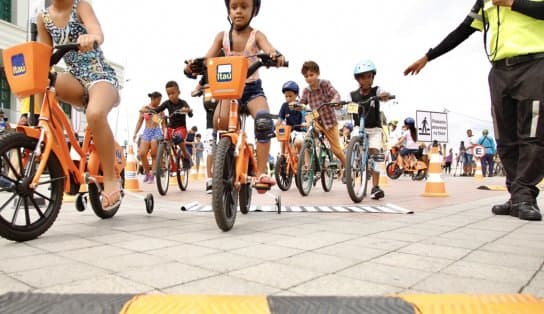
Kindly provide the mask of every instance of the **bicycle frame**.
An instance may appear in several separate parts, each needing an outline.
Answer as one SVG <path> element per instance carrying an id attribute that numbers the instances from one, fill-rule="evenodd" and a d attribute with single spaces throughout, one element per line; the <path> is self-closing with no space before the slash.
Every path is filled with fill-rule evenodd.
<path id="1" fill-rule="evenodd" d="M 283 153 L 282 155 L 286 158 L 287 162 L 287 166 L 291 169 L 292 173 L 296 173 L 296 169 L 298 161 L 298 157 L 293 151 L 291 148 L 290 137 L 292 131 L 290 128 L 289 132 L 290 133 L 286 135 L 286 140 L 284 141 L 280 141 Z"/>

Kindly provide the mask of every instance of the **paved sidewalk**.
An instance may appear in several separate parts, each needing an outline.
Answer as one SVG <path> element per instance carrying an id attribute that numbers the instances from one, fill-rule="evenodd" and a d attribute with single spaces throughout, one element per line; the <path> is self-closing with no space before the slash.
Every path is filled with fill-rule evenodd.
<path id="1" fill-rule="evenodd" d="M 204 182 L 190 182 L 188 191 L 181 192 L 171 185 L 168 197 L 161 197 L 155 192 L 155 211 L 150 215 L 146 214 L 142 196 L 155 188 L 151 185 L 142 186 L 147 192 L 127 196 L 117 216 L 108 220 L 99 220 L 90 209 L 79 214 L 72 203 L 65 203 L 57 220 L 49 231 L 36 240 L 20 244 L 0 239 L 0 294 L 17 291 L 57 293 L 127 293 L 293 295 L 308 295 L 377 296 L 392 294 L 437 293 L 488 294 L 493 293 L 524 293 L 544 298 L 544 223 L 528 222 L 511 217 L 493 216 L 490 212 L 491 205 L 507 200 L 506 192 L 484 191 L 474 188 L 482 183 L 470 178 L 446 177 L 448 198 L 425 198 L 420 196 L 425 183 L 402 178 L 385 186 L 386 202 L 413 210 L 415 214 L 321 213 L 261 213 L 239 214 L 234 228 L 227 234 L 218 230 L 211 212 L 180 212 L 180 206 L 192 201 L 209 202 L 210 197 L 203 192 Z M 336 182 L 332 192 L 324 194 L 319 185 L 305 198 L 300 197 L 293 183 L 290 191 L 282 193 L 282 204 L 350 204 L 345 187 Z M 272 203 L 272 199 L 255 194 L 256 204 Z M 502 178 L 485 179 L 500 185 Z"/>

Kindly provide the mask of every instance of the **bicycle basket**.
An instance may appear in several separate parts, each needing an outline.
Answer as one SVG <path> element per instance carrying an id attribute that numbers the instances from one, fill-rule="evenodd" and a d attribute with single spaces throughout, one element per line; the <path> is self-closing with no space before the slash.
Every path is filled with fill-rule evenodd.
<path id="1" fill-rule="evenodd" d="M 23 98 L 44 91 L 48 84 L 48 73 L 50 69 L 49 63 L 52 52 L 52 47 L 43 43 L 37 42 L 28 42 L 5 49 L 2 53 L 6 76 L 12 92 L 19 98 Z"/>
<path id="2" fill-rule="evenodd" d="M 216 100 L 225 99 L 237 99 L 241 98 L 244 90 L 248 66 L 248 61 L 246 57 L 242 56 L 231 56 L 227 57 L 209 58 L 207 64 L 209 83 L 212 95 Z"/>
<path id="3" fill-rule="evenodd" d="M 291 130 L 291 126 L 287 125 L 278 125 L 276 128 L 276 137 L 278 141 L 283 142 L 288 141 L 290 137 Z"/>

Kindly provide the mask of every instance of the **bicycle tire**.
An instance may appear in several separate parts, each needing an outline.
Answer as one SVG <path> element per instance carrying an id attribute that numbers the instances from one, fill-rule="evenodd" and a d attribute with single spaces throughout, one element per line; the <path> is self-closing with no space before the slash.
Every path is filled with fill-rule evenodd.
<path id="1" fill-rule="evenodd" d="M 176 177 L 178 185 L 181 191 L 186 191 L 186 190 L 188 186 L 189 176 L 190 166 L 189 168 L 185 168 L 185 166 L 182 161 L 182 159 L 180 155 L 180 151 L 176 156 L 176 164 L 177 166 Z"/>
<path id="2" fill-rule="evenodd" d="M 346 184 L 349 195 L 353 202 L 358 203 L 362 201 L 366 195 L 369 176 L 369 173 L 367 165 L 368 161 L 368 152 L 365 146 L 366 144 L 361 137 L 353 137 L 349 143 L 346 153 L 346 163 L 345 168 Z"/>
<path id="3" fill-rule="evenodd" d="M 243 214 L 248 214 L 251 206 L 252 200 L 252 194 L 253 190 L 250 183 L 241 184 L 241 185 L 239 193 L 239 204 L 240 212 Z M 251 165 L 251 162 L 249 162 L 248 167 L 248 176 L 252 176 L 251 177 L 255 175 Z"/>
<path id="4" fill-rule="evenodd" d="M 395 161 L 391 161 L 386 167 L 386 173 L 389 178 L 395 180 L 399 178 L 402 174 L 402 172 L 399 167 L 397 163 Z"/>
<path id="5" fill-rule="evenodd" d="M 98 187 L 97 183 L 88 183 L 88 191 L 89 199 L 91 207 L 96 215 L 100 218 L 105 219 L 113 218 L 118 211 L 121 204 L 120 203 L 116 206 L 109 210 L 104 210 L 102 206 L 101 192 L 99 192 L 103 189 L 103 185 L 104 184 L 100 183 L 100 190 Z"/>
<path id="6" fill-rule="evenodd" d="M 217 226 L 223 231 L 229 231 L 233 226 L 236 218 L 238 197 L 238 192 L 234 185 L 235 175 L 235 165 L 234 146 L 228 137 L 223 137 L 217 145 L 214 156 L 212 186 L 213 184 L 212 201 L 212 206 Z"/>
<path id="7" fill-rule="evenodd" d="M 322 147 L 321 152 L 322 150 L 321 167 L 321 183 L 322 187 L 325 192 L 329 192 L 331 191 L 334 179 L 335 170 L 329 166 L 333 163 L 332 152 L 327 148 Z"/>
<path id="8" fill-rule="evenodd" d="M 0 138 L 0 158 L 2 166 L 0 174 L 5 181 L 10 176 L 17 176 L 14 189 L 0 188 L 0 227 L 0 236 L 13 241 L 21 242 L 35 239 L 47 231 L 56 220 L 62 204 L 65 180 L 61 165 L 56 155 L 52 151 L 49 157 L 44 174 L 46 181 L 40 180 L 40 183 L 36 189 L 24 189 L 24 186 L 30 183 L 30 178 L 26 178 L 22 175 L 28 171 L 32 176 L 38 165 L 24 160 L 26 153 L 33 151 L 37 144 L 37 140 L 26 136 L 22 133 L 15 132 L 11 133 L 4 133 Z M 10 153 L 18 152 L 17 165 L 13 167 Z M 43 206 L 38 203 L 37 198 L 44 200 Z M 35 169 L 27 169 L 32 163 Z M 23 216 L 18 212 L 22 209 L 24 212 Z M 30 220 L 37 217 L 35 221 Z"/>
<path id="9" fill-rule="evenodd" d="M 277 184 L 279 188 L 283 191 L 288 191 L 292 185 L 293 173 L 286 157 L 282 155 L 277 159 L 274 171 Z"/>
<path id="10" fill-rule="evenodd" d="M 312 142 L 306 141 L 301 149 L 299 156 L 297 168 L 297 173 L 295 177 L 297 184 L 296 184 L 300 194 L 303 196 L 308 196 L 311 190 L 313 185 L 314 175 L 314 159 L 315 157 Z"/>
<path id="11" fill-rule="evenodd" d="M 167 143 L 165 142 L 161 142 L 158 148 L 156 160 L 155 171 L 156 183 L 157 189 L 160 195 L 166 195 L 169 187 L 170 175 L 170 155 Z"/>

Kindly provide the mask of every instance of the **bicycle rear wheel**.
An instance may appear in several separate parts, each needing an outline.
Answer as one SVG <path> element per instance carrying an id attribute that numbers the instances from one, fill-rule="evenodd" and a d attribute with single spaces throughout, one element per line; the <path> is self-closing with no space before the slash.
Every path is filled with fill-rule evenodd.
<path id="1" fill-rule="evenodd" d="M 314 172 L 315 156 L 312 142 L 306 141 L 303 146 L 300 153 L 298 161 L 297 169 L 297 173 L 295 178 L 297 187 L 301 195 L 305 196 L 309 195 L 313 185 L 314 179 Z"/>
<path id="2" fill-rule="evenodd" d="M 279 188 L 283 191 L 288 191 L 292 183 L 293 173 L 287 159 L 283 154 L 277 160 L 274 169 L 275 177 Z"/>
<path id="3" fill-rule="evenodd" d="M 402 174 L 402 170 L 399 167 L 396 161 L 391 161 L 386 167 L 386 173 L 389 178 L 394 179 L 394 180 L 399 178 Z"/>
<path id="4" fill-rule="evenodd" d="M 353 202 L 358 203 L 362 201 L 366 195 L 367 191 L 367 187 L 369 172 L 368 174 L 367 163 L 368 158 L 366 144 L 361 137 L 355 137 L 351 139 L 346 152 L 346 163 L 345 168 L 346 184 L 349 195 Z"/>
<path id="5" fill-rule="evenodd" d="M 333 163 L 332 156 L 331 152 L 322 148 L 321 167 L 321 181 L 322 187 L 325 192 L 330 192 L 332 188 L 335 173 L 336 169 L 331 167 Z"/>
<path id="6" fill-rule="evenodd" d="M 0 138 L 0 236 L 10 240 L 20 242 L 35 239 L 48 230 L 57 218 L 62 203 L 65 178 L 59 161 L 55 154 L 51 153 L 38 185 L 35 189 L 31 189 L 29 185 L 38 167 L 39 157 L 34 156 L 33 151 L 37 144 L 36 139 L 27 137 L 22 133 L 5 133 Z"/>
<path id="7" fill-rule="evenodd" d="M 229 231 L 233 226 L 236 218 L 238 201 L 238 192 L 234 185 L 235 175 L 236 175 L 235 164 L 234 147 L 229 138 L 225 137 L 218 142 L 215 152 L 213 168 L 213 180 L 212 206 L 217 226 L 223 231 Z"/>
<path id="8" fill-rule="evenodd" d="M 156 184 L 158 192 L 162 195 L 166 195 L 169 187 L 171 160 L 170 152 L 168 148 L 168 144 L 165 142 L 160 142 L 157 153 L 157 157 L 155 173 L 156 179 Z"/>

